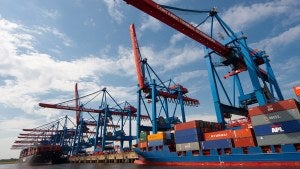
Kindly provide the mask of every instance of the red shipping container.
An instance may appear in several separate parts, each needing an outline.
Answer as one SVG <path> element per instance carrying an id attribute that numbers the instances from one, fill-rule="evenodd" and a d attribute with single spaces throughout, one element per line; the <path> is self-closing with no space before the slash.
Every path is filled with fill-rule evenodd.
<path id="1" fill-rule="evenodd" d="M 175 124 L 175 125 L 174 129 L 177 130 L 184 130 L 194 128 L 200 128 L 200 121 L 198 120 L 193 120 L 195 121 L 191 121 L 183 123 Z"/>
<path id="2" fill-rule="evenodd" d="M 213 140 L 226 139 L 230 139 L 234 138 L 234 134 L 233 130 L 224 130 L 220 131 L 207 133 L 204 133 L 204 140 L 206 141 Z"/>
<path id="3" fill-rule="evenodd" d="M 294 99 L 288 99 L 290 100 L 286 100 L 275 102 L 276 103 L 267 104 L 263 106 L 259 106 L 251 108 L 248 109 L 248 110 L 250 117 L 253 116 L 261 115 L 262 114 L 266 114 L 270 113 L 275 112 L 286 110 L 298 108 L 298 102 Z"/>
<path id="4" fill-rule="evenodd" d="M 243 128 L 245 129 L 234 130 L 234 134 L 235 138 L 242 138 L 253 137 L 253 129 L 249 128 Z"/>
<path id="5" fill-rule="evenodd" d="M 141 148 L 146 148 L 148 146 L 148 142 L 138 142 L 138 147 Z"/>
<path id="6" fill-rule="evenodd" d="M 292 88 L 294 89 L 294 91 L 296 95 L 296 96 L 300 96 L 300 86 L 296 86 Z"/>
<path id="7" fill-rule="evenodd" d="M 234 145 L 236 148 L 245 147 L 252 147 L 257 145 L 253 137 L 248 137 L 244 138 L 237 138 L 233 139 L 234 143 Z"/>

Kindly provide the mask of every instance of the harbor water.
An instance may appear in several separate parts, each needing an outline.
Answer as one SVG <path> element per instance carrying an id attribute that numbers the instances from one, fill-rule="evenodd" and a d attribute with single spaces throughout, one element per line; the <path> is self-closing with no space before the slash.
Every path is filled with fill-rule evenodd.
<path id="1" fill-rule="evenodd" d="M 156 166 L 142 165 L 138 165 L 130 163 L 112 163 L 108 164 L 102 163 L 83 164 L 85 163 L 79 164 L 74 164 L 70 163 L 68 164 L 48 165 L 30 166 L 22 164 L 0 164 L 0 169 L 159 169 L 187 169 L 185 168 L 194 169 L 256 169 L 256 167 L 242 167 L 244 166 L 238 167 L 200 167 L 172 166 Z M 288 167 L 284 168 L 280 167 L 274 167 L 274 169 L 295 169 L 298 167 Z M 269 168 L 265 167 L 265 169 Z"/>

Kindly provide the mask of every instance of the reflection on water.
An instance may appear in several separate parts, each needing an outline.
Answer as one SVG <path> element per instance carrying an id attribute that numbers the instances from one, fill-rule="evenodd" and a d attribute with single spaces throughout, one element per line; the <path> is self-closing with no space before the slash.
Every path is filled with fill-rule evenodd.
<path id="1" fill-rule="evenodd" d="M 0 169 L 187 169 L 185 168 L 194 169 L 244 169 L 255 169 L 258 167 L 196 167 L 176 166 L 159 166 L 139 165 L 127 163 L 120 163 L 112 164 L 114 163 L 106 164 L 101 163 L 97 164 L 93 163 L 95 164 L 64 164 L 50 165 L 30 166 L 22 164 L 0 164 Z M 265 169 L 273 168 L 274 169 L 299 169 L 299 167 L 288 167 L 284 168 L 280 167 L 262 167 Z"/>

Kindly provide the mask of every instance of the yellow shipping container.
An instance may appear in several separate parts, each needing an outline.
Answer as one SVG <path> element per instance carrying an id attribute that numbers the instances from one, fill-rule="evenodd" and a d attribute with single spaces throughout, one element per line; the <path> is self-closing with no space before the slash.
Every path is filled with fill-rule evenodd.
<path id="1" fill-rule="evenodd" d="M 148 141 L 160 140 L 164 140 L 166 138 L 166 134 L 162 132 L 160 132 L 156 134 L 151 134 L 147 136 Z"/>

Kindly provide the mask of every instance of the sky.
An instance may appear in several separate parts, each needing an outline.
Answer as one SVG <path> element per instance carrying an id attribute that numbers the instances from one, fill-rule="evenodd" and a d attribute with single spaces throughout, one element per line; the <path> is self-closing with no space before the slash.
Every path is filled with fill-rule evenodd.
<path id="1" fill-rule="evenodd" d="M 57 0 L 48 1 L 44 0 L 1 0 L 0 5 L 0 113 L 0 159 L 18 157 L 19 151 L 9 149 L 23 128 L 32 128 L 66 115 L 74 117 L 74 112 L 40 108 L 37 103 L 58 103 L 73 98 L 75 82 L 79 84 L 79 94 L 82 95 L 100 90 L 105 87 L 117 101 L 127 101 L 135 106 L 136 101 L 137 80 L 129 32 L 129 25 L 134 22 L 136 30 L 142 57 L 147 58 L 149 63 L 156 71 L 162 80 L 172 79 L 189 89 L 189 96 L 200 100 L 200 104 L 193 112 L 187 113 L 187 120 L 200 119 L 216 121 L 208 76 L 204 58 L 205 54 L 204 47 L 200 44 L 187 37 L 120 0 L 67 0 L 63 1 Z M 292 87 L 300 84 L 299 72 L 300 62 L 300 0 L 229 0 L 225 1 L 217 0 L 156 0 L 157 3 L 190 9 L 209 10 L 216 6 L 220 16 L 235 32 L 243 31 L 247 37 L 247 41 L 250 47 L 265 50 L 270 57 L 272 67 L 285 98 L 295 98 Z M 177 14 L 192 24 L 200 23 L 208 14 L 194 15 L 182 13 Z M 199 27 L 204 31 L 208 31 L 209 24 L 205 24 Z"/>

